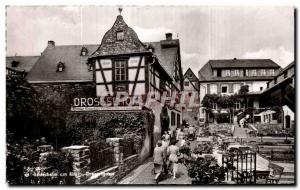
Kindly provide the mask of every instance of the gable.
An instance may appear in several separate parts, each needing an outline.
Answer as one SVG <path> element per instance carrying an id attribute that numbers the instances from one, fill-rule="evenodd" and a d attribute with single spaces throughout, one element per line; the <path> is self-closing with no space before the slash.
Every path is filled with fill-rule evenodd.
<path id="1" fill-rule="evenodd" d="M 119 15 L 116 20 L 111 29 L 106 32 L 98 49 L 93 53 L 91 57 L 103 56 L 114 55 L 127 54 L 138 53 L 149 52 L 145 47 L 144 45 L 139 39 L 135 31 L 131 28 L 124 22 L 123 17 Z M 117 36 L 121 38 L 119 39 L 123 39 L 118 41 Z M 120 33 L 123 32 L 123 34 Z"/>

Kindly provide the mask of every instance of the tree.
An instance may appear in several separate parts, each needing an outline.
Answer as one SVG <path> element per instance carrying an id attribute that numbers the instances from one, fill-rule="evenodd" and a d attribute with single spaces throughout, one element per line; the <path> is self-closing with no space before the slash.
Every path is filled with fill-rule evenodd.
<path id="1" fill-rule="evenodd" d="M 244 99 L 244 106 L 245 104 L 244 109 L 245 111 L 245 107 L 248 107 L 247 96 L 246 95 L 248 94 L 249 90 L 249 85 L 245 85 L 241 86 L 241 87 L 239 91 L 239 95 Z"/>

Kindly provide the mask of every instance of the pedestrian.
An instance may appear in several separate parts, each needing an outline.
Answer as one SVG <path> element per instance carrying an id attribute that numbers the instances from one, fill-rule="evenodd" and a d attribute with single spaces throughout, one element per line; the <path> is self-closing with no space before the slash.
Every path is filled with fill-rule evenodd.
<path id="1" fill-rule="evenodd" d="M 159 182 L 159 178 L 163 170 L 163 166 L 166 155 L 165 154 L 164 147 L 162 147 L 162 142 L 160 139 L 157 143 L 157 146 L 155 147 L 153 156 L 154 160 L 153 162 L 154 164 L 154 173 L 156 174 L 154 179 L 157 184 Z"/>
<path id="2" fill-rule="evenodd" d="M 176 140 L 177 140 L 179 144 L 182 144 L 182 142 L 184 139 L 184 134 L 181 128 L 178 128 L 176 136 Z"/>
<path id="3" fill-rule="evenodd" d="M 191 125 L 188 130 L 189 132 L 189 140 L 194 140 L 195 134 L 195 130 L 194 126 Z"/>
<path id="4" fill-rule="evenodd" d="M 178 162 L 179 148 L 180 147 L 176 146 L 177 141 L 171 141 L 171 145 L 168 148 L 167 153 L 169 156 L 169 168 L 171 167 L 173 171 L 173 179 L 176 179 L 176 176 L 178 168 Z"/>
<path id="5" fill-rule="evenodd" d="M 171 136 L 170 138 L 170 136 L 169 131 L 165 131 L 163 136 L 162 139 L 163 140 L 165 140 L 166 144 L 167 142 L 169 147 L 169 145 Z"/>
<path id="6" fill-rule="evenodd" d="M 183 130 L 184 134 L 184 135 L 187 139 L 188 137 L 189 132 L 188 127 L 185 126 Z"/>

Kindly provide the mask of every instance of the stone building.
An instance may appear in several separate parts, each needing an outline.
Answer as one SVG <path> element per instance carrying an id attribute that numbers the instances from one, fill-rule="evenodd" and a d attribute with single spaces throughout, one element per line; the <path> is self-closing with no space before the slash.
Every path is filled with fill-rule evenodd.
<path id="1" fill-rule="evenodd" d="M 130 117 L 143 113 L 148 110 L 155 116 L 154 127 L 146 129 L 142 136 L 144 140 L 143 149 L 144 155 L 148 155 L 161 134 L 161 114 L 164 104 L 161 104 L 161 98 L 165 92 L 168 98 L 181 91 L 183 86 L 183 78 L 181 66 L 180 45 L 178 39 L 173 39 L 171 33 L 166 33 L 166 39 L 156 42 L 141 42 L 136 32 L 125 23 L 122 16 L 118 15 L 113 25 L 105 34 L 100 44 L 90 45 L 56 45 L 54 41 L 49 41 L 47 46 L 26 78 L 31 85 L 40 95 L 40 97 L 46 101 L 50 100 L 54 103 L 52 107 L 56 108 L 58 112 L 53 114 L 54 119 L 59 121 L 59 125 L 66 126 L 74 120 L 80 120 L 82 126 L 89 124 L 99 129 L 114 116 L 122 118 L 126 118 L 126 122 L 131 121 Z M 138 105 L 127 105 L 126 101 L 117 105 L 113 104 L 109 107 L 99 106 L 95 106 L 97 98 L 104 98 L 106 102 L 114 102 L 118 92 L 127 94 L 132 98 L 142 99 L 144 102 L 148 94 L 151 94 L 151 98 L 156 100 L 154 104 L 142 106 Z M 166 102 L 167 115 L 170 119 L 168 126 L 169 130 L 173 130 L 181 124 L 182 116 L 180 107 L 176 106 L 171 106 Z M 87 122 L 86 119 L 92 115 L 98 118 L 91 121 Z M 78 106 L 75 99 L 80 100 Z M 71 121 L 67 120 L 71 114 Z"/>
<path id="2" fill-rule="evenodd" d="M 278 72 L 279 72 L 280 66 L 271 60 L 269 59 L 235 59 L 219 60 L 210 60 L 200 69 L 198 74 L 200 83 L 200 101 L 202 101 L 206 94 L 215 94 L 219 96 L 233 95 L 238 93 L 242 86 L 247 85 L 249 90 L 247 94 L 248 98 L 248 107 L 256 108 L 260 108 L 259 101 L 259 94 L 267 88 L 267 82 L 271 81 Z M 220 107 L 217 103 L 213 103 L 213 111 L 216 115 L 221 112 L 226 114 L 226 110 Z M 205 108 L 201 106 L 200 113 L 200 119 L 205 119 Z M 235 104 L 235 109 L 241 109 L 243 105 L 238 100 Z"/>

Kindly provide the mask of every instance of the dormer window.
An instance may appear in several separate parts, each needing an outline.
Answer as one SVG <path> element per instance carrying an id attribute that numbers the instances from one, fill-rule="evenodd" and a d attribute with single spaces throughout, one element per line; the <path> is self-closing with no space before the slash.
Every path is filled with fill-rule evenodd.
<path id="1" fill-rule="evenodd" d="M 11 63 L 12 67 L 17 67 L 19 63 L 18 61 L 12 61 Z"/>
<path id="2" fill-rule="evenodd" d="M 82 56 L 86 56 L 88 53 L 88 49 L 86 47 L 82 47 L 80 55 Z"/>
<path id="3" fill-rule="evenodd" d="M 57 66 L 57 68 L 56 72 L 60 72 L 64 71 L 65 67 L 64 63 L 60 62 L 59 62 Z"/>
<path id="4" fill-rule="evenodd" d="M 117 31 L 116 34 L 116 40 L 119 41 L 123 41 L 124 39 L 124 32 L 122 31 Z"/>
<path id="5" fill-rule="evenodd" d="M 89 63 L 88 65 L 88 69 L 89 71 L 93 71 L 93 67 L 92 63 Z"/>

